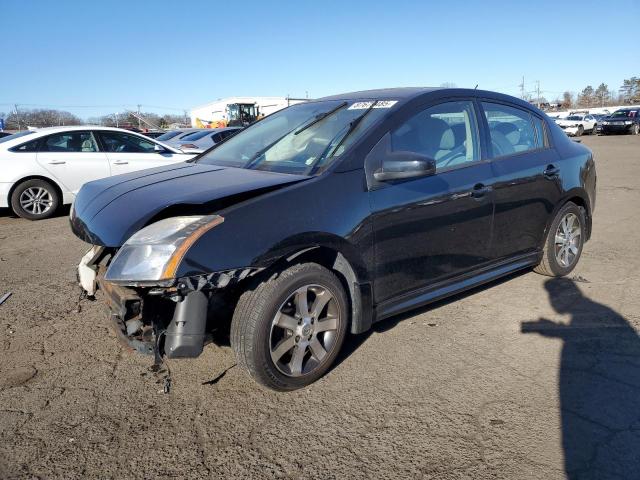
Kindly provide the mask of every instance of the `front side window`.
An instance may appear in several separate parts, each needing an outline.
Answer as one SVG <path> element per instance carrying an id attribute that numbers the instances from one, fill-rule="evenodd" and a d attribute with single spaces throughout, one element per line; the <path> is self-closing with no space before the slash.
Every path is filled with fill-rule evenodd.
<path id="1" fill-rule="evenodd" d="M 102 131 L 100 134 L 107 152 L 116 153 L 154 153 L 156 144 L 141 137 L 120 132 Z"/>
<path id="2" fill-rule="evenodd" d="M 493 156 L 498 157 L 510 155 L 528 151 L 540 148 L 543 144 L 538 142 L 538 138 L 543 138 L 536 135 L 533 125 L 531 115 L 526 111 L 513 107 L 501 104 L 483 102 L 482 104 L 489 127 Z"/>
<path id="3" fill-rule="evenodd" d="M 435 160 L 437 171 L 455 167 L 480 160 L 479 138 L 472 101 L 457 101 L 439 104 L 422 111 L 411 118 L 391 133 L 391 151 L 406 151 L 418 153 Z"/>
<path id="4" fill-rule="evenodd" d="M 97 152 L 98 150 L 95 140 L 91 132 L 67 132 L 47 136 L 43 140 L 40 149 L 41 152 Z"/>
<path id="5" fill-rule="evenodd" d="M 234 135 L 219 146 L 199 158 L 198 162 L 217 165 L 304 175 L 314 175 L 322 172 L 345 152 L 347 148 L 363 134 L 373 122 L 385 115 L 396 101 L 348 101 L 330 100 L 297 104 L 274 113 Z"/>

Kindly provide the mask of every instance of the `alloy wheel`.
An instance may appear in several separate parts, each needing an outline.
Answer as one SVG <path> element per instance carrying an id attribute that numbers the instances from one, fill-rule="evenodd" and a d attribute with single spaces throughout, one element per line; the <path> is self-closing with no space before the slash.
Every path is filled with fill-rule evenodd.
<path id="1" fill-rule="evenodd" d="M 327 288 L 314 284 L 301 287 L 294 291 L 280 307 L 272 321 L 269 343 L 271 359 L 278 370 L 285 375 L 292 377 L 298 377 L 309 374 L 319 368 L 330 356 L 337 343 L 339 330 L 342 320 L 341 314 L 337 300 Z"/>
<path id="2" fill-rule="evenodd" d="M 577 216 L 573 213 L 567 213 L 560 222 L 556 231 L 555 238 L 555 256 L 558 264 L 564 268 L 570 267 L 575 261 L 578 255 L 581 244 L 581 231 L 580 222 Z"/>
<path id="3" fill-rule="evenodd" d="M 29 187 L 22 192 L 19 197 L 20 207 L 29 214 L 36 215 L 41 215 L 49 211 L 53 204 L 53 199 L 51 193 L 43 187 Z"/>

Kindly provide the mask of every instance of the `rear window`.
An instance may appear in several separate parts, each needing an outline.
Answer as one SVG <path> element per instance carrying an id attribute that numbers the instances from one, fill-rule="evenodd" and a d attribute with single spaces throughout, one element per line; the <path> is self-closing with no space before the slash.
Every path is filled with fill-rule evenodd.
<path id="1" fill-rule="evenodd" d="M 198 140 L 206 136 L 207 135 L 212 134 L 215 132 L 207 131 L 197 131 L 199 132 L 194 132 L 181 137 L 181 140 L 188 141 Z"/>
<path id="2" fill-rule="evenodd" d="M 181 133 L 181 131 L 177 130 L 179 131 L 173 131 L 167 132 L 157 137 L 156 136 L 156 140 L 162 141 L 166 141 L 171 139 L 175 137 Z"/>

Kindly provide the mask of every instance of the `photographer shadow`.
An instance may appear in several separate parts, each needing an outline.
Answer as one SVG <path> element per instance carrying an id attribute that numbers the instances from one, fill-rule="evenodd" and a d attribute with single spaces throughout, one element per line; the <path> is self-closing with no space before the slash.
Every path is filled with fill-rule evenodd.
<path id="1" fill-rule="evenodd" d="M 557 313 L 571 316 L 569 323 L 557 323 L 544 318 L 522 324 L 522 333 L 534 333 L 563 340 L 559 377 L 559 394 L 561 407 L 562 437 L 567 479 L 640 479 L 640 337 L 625 318 L 608 306 L 595 302 L 584 296 L 572 279 L 549 279 L 545 285 L 551 304 Z"/>

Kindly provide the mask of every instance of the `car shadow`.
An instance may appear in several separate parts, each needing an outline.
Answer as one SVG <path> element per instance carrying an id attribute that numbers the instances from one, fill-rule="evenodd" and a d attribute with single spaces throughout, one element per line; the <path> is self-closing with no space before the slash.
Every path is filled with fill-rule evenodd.
<path id="1" fill-rule="evenodd" d="M 61 205 L 50 218 L 56 218 L 65 216 L 69 216 L 71 205 Z M 9 218 L 13 218 L 18 219 L 19 217 L 14 213 L 12 209 L 8 208 L 0 208 L 0 218 L 4 217 Z"/>
<path id="2" fill-rule="evenodd" d="M 565 469 L 568 479 L 623 479 L 640 478 L 640 338 L 627 319 L 608 306 L 594 301 L 585 296 L 571 279 L 549 279 L 545 285 L 552 306 L 558 314 L 571 316 L 567 323 L 556 322 L 543 318 L 521 323 L 522 333 L 533 333 L 563 341 L 559 375 L 559 390 Z"/>

